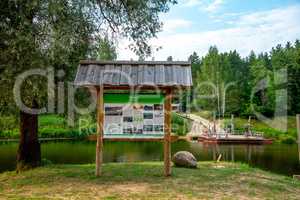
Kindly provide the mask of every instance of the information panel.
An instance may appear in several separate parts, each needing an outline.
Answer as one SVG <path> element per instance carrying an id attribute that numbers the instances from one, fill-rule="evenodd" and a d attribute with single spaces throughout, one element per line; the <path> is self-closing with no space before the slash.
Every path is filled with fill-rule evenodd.
<path id="1" fill-rule="evenodd" d="M 150 135 L 154 134 L 159 135 L 163 134 L 164 128 L 164 107 L 161 98 L 159 98 L 156 100 L 145 98 L 144 100 L 140 100 L 135 103 L 121 102 L 121 103 L 117 101 L 113 102 L 104 102 L 104 111 L 105 115 L 104 122 L 104 135 L 115 135 L 119 134 L 128 135 Z"/>

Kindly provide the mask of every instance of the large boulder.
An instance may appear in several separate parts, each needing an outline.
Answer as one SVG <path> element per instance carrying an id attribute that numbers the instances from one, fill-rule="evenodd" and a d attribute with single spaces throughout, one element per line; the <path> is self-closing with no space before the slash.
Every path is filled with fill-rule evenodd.
<path id="1" fill-rule="evenodd" d="M 174 166 L 180 167 L 193 168 L 197 168 L 197 161 L 193 154 L 187 151 L 178 151 L 172 158 L 172 162 L 176 165 Z"/>

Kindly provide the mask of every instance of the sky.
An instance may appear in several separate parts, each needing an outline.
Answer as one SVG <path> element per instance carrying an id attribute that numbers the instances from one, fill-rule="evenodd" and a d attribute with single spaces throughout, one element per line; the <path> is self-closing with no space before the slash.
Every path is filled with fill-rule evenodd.
<path id="1" fill-rule="evenodd" d="M 161 47 L 160 51 L 154 51 L 152 55 L 149 59 L 162 60 L 166 60 L 168 56 L 172 56 L 174 60 L 187 60 L 190 55 L 195 52 L 201 57 L 206 54 L 210 46 L 216 45 L 221 52 L 236 50 L 245 58 L 253 49 L 255 53 L 268 52 L 278 44 L 284 44 L 288 41 L 294 42 L 296 39 L 300 39 L 300 0 L 178 0 L 178 4 L 171 6 L 169 12 L 160 15 L 160 18 L 164 25 L 161 32 L 157 33 L 157 38 L 153 38 L 149 42 L 154 48 Z M 118 47 L 118 59 L 122 60 L 137 59 L 137 56 L 127 48 L 128 44 L 127 40 L 120 40 Z"/>

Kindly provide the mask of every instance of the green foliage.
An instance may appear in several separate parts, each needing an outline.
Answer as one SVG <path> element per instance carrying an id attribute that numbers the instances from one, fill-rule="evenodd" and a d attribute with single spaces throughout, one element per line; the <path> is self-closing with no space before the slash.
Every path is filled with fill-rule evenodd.
<path id="1" fill-rule="evenodd" d="M 112 41 L 111 41 L 107 38 L 109 37 L 99 38 L 99 43 L 97 59 L 102 60 L 116 60 L 117 57 L 116 48 Z"/>
<path id="2" fill-rule="evenodd" d="M 171 4 L 175 4 L 176 0 L 150 0 L 128 1 L 119 0 L 113 1 L 108 0 L 94 1 L 68 0 L 56 0 L 48 1 L 42 0 L 22 1 L 6 0 L 0 2 L 0 37 L 1 50 L 0 59 L 1 66 L 0 71 L 0 113 L 8 114 L 12 109 L 15 113 L 17 109 L 14 103 L 12 89 L 15 81 L 18 75 L 28 70 L 37 68 L 44 69 L 52 66 L 55 75 L 58 70 L 62 70 L 65 72 L 64 81 L 73 81 L 79 60 L 90 58 L 96 58 L 97 50 L 103 48 L 104 55 L 99 55 L 105 59 L 112 59 L 116 57 L 114 51 L 115 47 L 108 41 L 108 38 L 116 38 L 123 37 L 128 39 L 132 42 L 129 47 L 140 56 L 150 56 L 152 48 L 147 44 L 149 39 L 156 36 L 162 25 L 159 19 L 159 14 L 168 11 Z M 22 87 L 22 99 L 28 107 L 32 107 L 35 101 L 40 108 L 45 104 L 48 97 L 45 77 L 38 76 L 34 76 L 26 80 Z M 109 49 L 110 55 L 107 54 Z"/>
<path id="3" fill-rule="evenodd" d="M 73 78 L 75 69 L 79 59 L 84 58 L 92 45 L 88 42 L 89 36 L 95 30 L 92 23 L 81 9 L 83 5 L 81 1 L 68 2 L 66 1 L 44 1 L 34 0 L 32 1 L 1 1 L 0 7 L 1 13 L 1 35 L 0 43 L 3 44 L 1 51 L 0 61 L 2 65 L 1 72 L 1 80 L 5 80 L 5 86 L 1 82 L 1 95 L 0 100 L 2 108 L 10 107 L 14 102 L 12 92 L 12 87 L 17 76 L 24 71 L 37 68 L 44 69 L 52 66 L 55 70 L 64 69 L 66 73 L 67 79 Z M 37 102 L 39 106 L 43 105 L 47 98 L 47 85 L 44 77 L 38 76 L 34 76 L 27 79 L 22 86 L 22 99 L 28 107 L 33 106 L 33 101 Z"/>
<path id="4" fill-rule="evenodd" d="M 194 51 L 192 55 L 190 55 L 190 57 L 188 59 L 191 63 L 192 76 L 193 80 L 197 80 L 196 79 L 197 74 L 201 71 L 200 66 L 201 68 L 201 60 L 197 53 L 195 52 Z"/>
<path id="5" fill-rule="evenodd" d="M 38 133 L 40 138 L 84 138 L 87 136 L 96 132 L 95 121 L 87 116 L 82 117 L 86 124 L 88 120 L 88 124 L 80 128 L 79 119 L 74 127 L 68 127 L 64 117 L 57 115 L 40 115 L 39 118 L 39 129 Z M 9 116 L 10 117 L 1 117 L 0 120 L 1 127 L 0 128 L 0 138 L 18 139 L 20 135 L 17 122 L 8 126 L 2 126 L 8 118 L 14 118 Z"/>
<path id="6" fill-rule="evenodd" d="M 255 111 L 269 117 L 273 117 L 276 108 L 276 115 L 285 115 L 283 108 L 287 103 L 288 107 L 288 115 L 294 115 L 300 112 L 300 43 L 298 39 L 293 46 L 289 41 L 285 47 L 279 45 L 269 53 L 262 53 L 257 55 L 252 51 L 248 57 L 243 58 L 235 51 L 220 53 L 216 47 L 211 47 L 206 55 L 200 60 L 196 53 L 190 56 L 192 63 L 192 73 L 194 82 L 194 86 L 198 86 L 198 90 L 193 96 L 194 105 L 196 105 L 194 109 L 196 112 L 200 109 L 209 110 L 219 115 L 223 116 L 227 114 L 235 114 L 235 116 L 246 116 L 253 115 Z M 285 102 L 284 93 L 282 89 L 287 89 L 287 102 Z M 276 107 L 276 105 L 281 105 L 282 108 Z M 208 98 L 202 98 L 204 94 Z"/>
<path id="7" fill-rule="evenodd" d="M 175 113 L 172 113 L 172 133 L 173 133 L 179 136 L 183 136 L 185 135 L 190 131 L 191 127 L 191 122 L 187 119 L 184 118 L 180 116 Z"/>
<path id="8" fill-rule="evenodd" d="M 241 101 L 247 103 L 248 99 L 246 96 L 249 95 L 248 82 L 244 80 L 249 76 L 249 70 L 245 66 L 242 59 L 236 51 L 231 51 L 228 53 L 219 53 L 217 47 L 211 47 L 207 55 L 202 59 L 200 69 L 201 67 L 201 72 L 197 74 L 196 85 L 198 85 L 198 90 L 194 100 L 198 106 L 198 108 L 214 111 L 218 115 L 225 115 L 229 111 L 232 113 L 239 113 L 242 108 L 240 103 Z M 207 96 L 207 98 L 198 98 L 198 95 Z"/>
<path id="9" fill-rule="evenodd" d="M 143 57 L 151 55 L 151 47 L 147 43 L 150 38 L 155 37 L 157 32 L 160 30 L 162 25 L 159 20 L 159 13 L 163 13 L 169 11 L 169 5 L 177 3 L 177 0 L 155 0 L 125 1 L 121 0 L 113 1 L 104 0 L 102 1 L 97 1 L 98 5 L 100 9 L 96 11 L 101 14 L 101 19 L 105 19 L 106 25 L 108 25 L 110 29 L 113 33 L 117 33 L 122 36 L 130 39 L 133 43 L 128 48 L 132 49 L 138 56 Z"/>
<path id="10" fill-rule="evenodd" d="M 296 143 L 296 139 L 293 137 L 289 135 L 285 135 L 287 136 L 282 136 L 280 139 L 281 143 L 288 144 L 295 144 Z"/>
<path id="11" fill-rule="evenodd" d="M 64 126 L 65 124 L 65 120 L 62 116 L 51 114 L 47 115 L 41 115 L 39 118 L 39 126 L 45 127 L 46 126 Z"/>
<path id="12" fill-rule="evenodd" d="M 271 138 L 275 140 L 275 142 L 279 142 L 287 144 L 294 144 L 297 140 L 297 132 L 296 121 L 295 117 L 288 117 L 287 131 L 283 131 L 278 129 L 273 128 L 262 122 L 258 120 L 252 119 L 251 122 L 251 129 L 256 132 L 262 132 L 266 138 Z M 240 131 L 245 131 L 245 127 L 248 122 L 248 119 L 244 118 L 240 118 L 236 117 L 235 119 L 234 117 L 234 124 L 235 130 Z M 228 124 L 230 121 L 229 117 L 224 120 L 224 125 Z"/>
<path id="13" fill-rule="evenodd" d="M 15 139 L 19 138 L 19 129 L 15 129 L 17 128 L 10 130 L 1 130 L 0 133 L 0 138 L 11 139 Z"/>
<path id="14" fill-rule="evenodd" d="M 42 166 L 51 165 L 53 164 L 52 161 L 45 158 L 42 158 L 41 160 L 41 164 Z"/>
<path id="15" fill-rule="evenodd" d="M 15 117 L 16 116 L 2 116 L 0 122 L 0 130 L 9 130 L 14 129 L 17 125 L 18 123 Z"/>

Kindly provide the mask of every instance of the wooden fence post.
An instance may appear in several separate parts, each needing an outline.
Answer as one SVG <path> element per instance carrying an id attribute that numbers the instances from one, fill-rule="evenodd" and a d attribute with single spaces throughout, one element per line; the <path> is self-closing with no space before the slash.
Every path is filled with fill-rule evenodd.
<path id="1" fill-rule="evenodd" d="M 297 138 L 298 144 L 298 152 L 299 164 L 300 162 L 300 114 L 297 114 L 296 116 L 297 126 L 298 140 Z"/>
<path id="2" fill-rule="evenodd" d="M 96 176 L 100 176 L 102 172 L 101 168 L 103 156 L 102 154 L 103 150 L 103 130 L 104 112 L 104 102 L 103 97 L 104 89 L 102 84 L 98 89 L 97 87 L 97 135 L 96 154 L 96 167 L 95 174 Z"/>
<path id="3" fill-rule="evenodd" d="M 172 91 L 170 88 L 166 90 L 166 92 L 164 104 L 164 175 L 166 176 L 170 176 L 171 174 L 171 120 L 172 102 Z"/>

